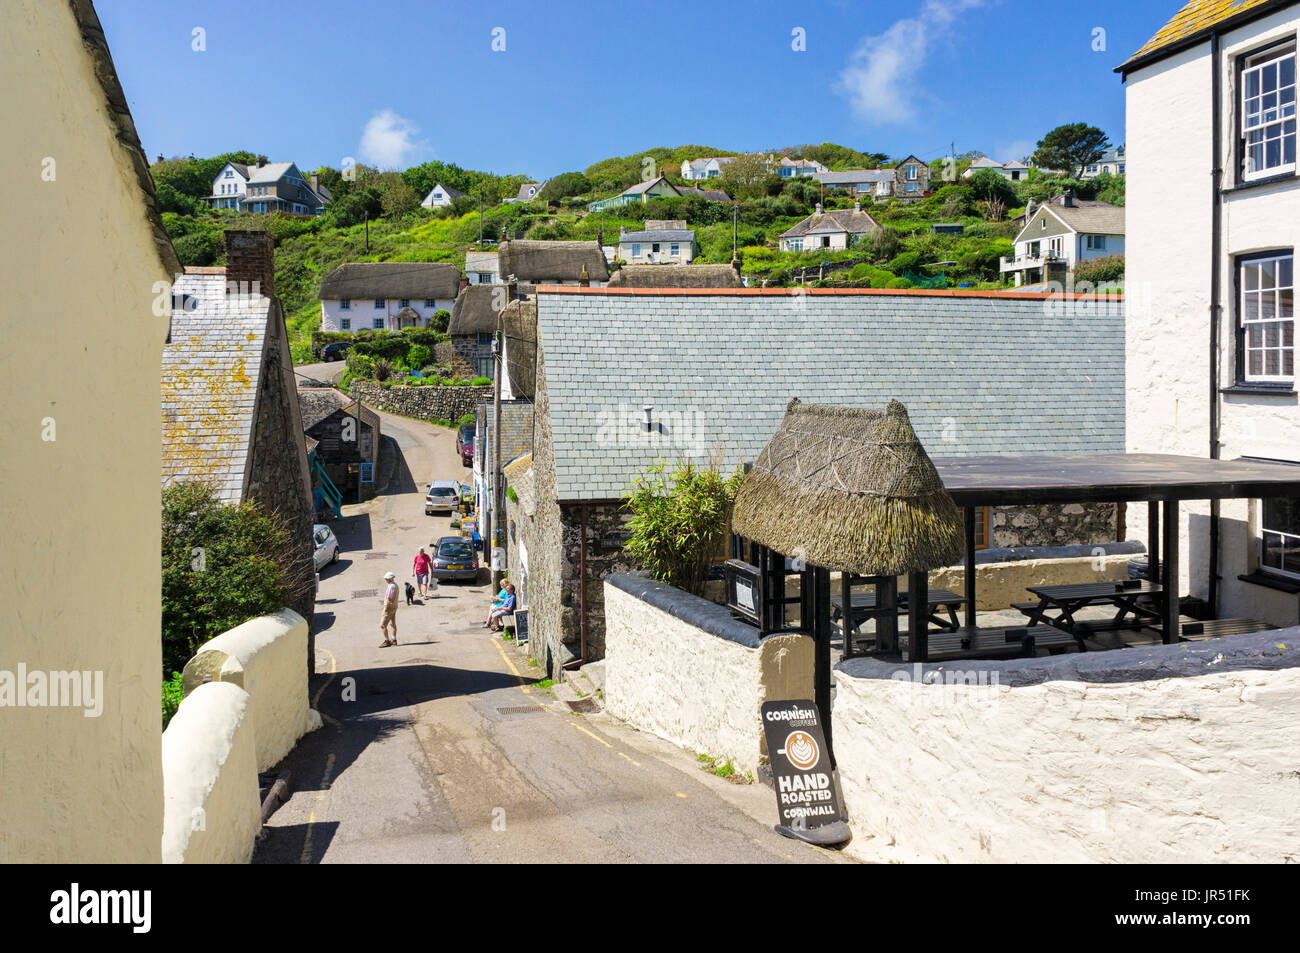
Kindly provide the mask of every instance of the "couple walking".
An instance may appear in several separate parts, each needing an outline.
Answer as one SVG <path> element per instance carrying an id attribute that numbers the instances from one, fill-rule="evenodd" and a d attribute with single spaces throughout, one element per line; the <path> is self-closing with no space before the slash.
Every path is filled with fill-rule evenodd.
<path id="1" fill-rule="evenodd" d="M 386 582 L 381 621 L 381 633 L 383 637 L 380 647 L 390 647 L 397 645 L 397 634 L 396 615 L 398 603 L 398 590 L 395 573 L 390 571 L 383 576 Z M 412 574 L 416 579 L 420 598 L 426 598 L 428 594 L 437 590 L 437 581 L 431 575 L 432 561 L 422 546 L 413 561 Z M 411 585 L 407 583 L 407 598 L 410 603 L 414 594 Z"/>

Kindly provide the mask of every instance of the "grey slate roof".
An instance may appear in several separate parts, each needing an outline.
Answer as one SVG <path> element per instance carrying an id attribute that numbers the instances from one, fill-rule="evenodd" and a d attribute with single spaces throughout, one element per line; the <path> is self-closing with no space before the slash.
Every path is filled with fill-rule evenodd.
<path id="1" fill-rule="evenodd" d="M 185 479 L 214 483 L 219 500 L 238 503 L 243 497 L 271 300 L 260 296 L 226 296 L 226 275 L 219 272 L 178 275 L 173 288 L 175 295 L 189 295 L 197 303 L 194 311 L 173 310 L 171 339 L 164 348 L 161 369 L 162 437 L 162 486 Z"/>
<path id="2" fill-rule="evenodd" d="M 619 244 L 635 242 L 695 242 L 695 231 L 687 229 L 665 229 L 663 230 L 647 230 L 635 232 L 627 232 L 619 236 Z"/>
<path id="3" fill-rule="evenodd" d="M 851 170 L 835 172 L 814 173 L 813 178 L 826 185 L 850 185 L 864 183 L 893 182 L 896 178 L 896 171 L 892 169 L 883 169 L 879 170 Z"/>
<path id="4" fill-rule="evenodd" d="M 753 460 L 774 433 L 790 398 L 856 407 L 882 407 L 895 397 L 906 405 L 918 435 L 930 454 L 1047 453 L 1119 453 L 1125 448 L 1123 303 L 1067 302 L 1053 315 L 1045 299 L 951 293 L 770 295 L 744 291 L 666 294 L 662 290 L 643 293 L 539 293 L 539 337 L 543 350 L 558 499 L 617 499 L 635 475 L 657 460 L 707 463 L 716 447 L 727 467 Z M 639 427 L 645 403 L 668 432 L 644 434 Z"/>
<path id="5" fill-rule="evenodd" d="M 810 234 L 845 233 L 856 235 L 866 234 L 880 230 L 881 226 L 868 213 L 851 209 L 845 209 L 815 213 L 797 223 L 781 235 L 782 238 L 797 237 Z"/>
<path id="6" fill-rule="evenodd" d="M 416 262 L 366 262 L 341 264 L 322 281 L 318 295 L 320 300 L 363 300 L 369 298 L 418 299 L 454 299 L 458 293 L 460 273 L 456 266 L 448 263 Z"/>

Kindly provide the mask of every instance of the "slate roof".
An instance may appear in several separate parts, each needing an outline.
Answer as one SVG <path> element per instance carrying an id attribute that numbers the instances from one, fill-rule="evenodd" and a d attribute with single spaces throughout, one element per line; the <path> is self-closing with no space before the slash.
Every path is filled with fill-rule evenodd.
<path id="1" fill-rule="evenodd" d="M 398 299 L 454 299 L 459 289 L 460 272 L 454 265 L 447 263 L 423 262 L 367 262 L 341 264 L 322 281 L 318 295 L 320 300 L 362 300 L 382 297 Z"/>
<path id="2" fill-rule="evenodd" d="M 248 179 L 250 184 L 264 184 L 276 182 L 293 166 L 293 162 L 280 162 L 272 163 L 268 162 L 266 165 L 259 167 L 254 164 L 248 167 Z"/>
<path id="3" fill-rule="evenodd" d="M 718 189 L 714 189 L 683 186 L 674 186 L 682 197 L 699 197 L 712 202 L 725 202 L 730 201 L 730 197 L 725 191 Z"/>
<path id="4" fill-rule="evenodd" d="M 1076 232 L 1113 235 L 1125 235 L 1125 208 L 1102 203 L 1069 207 L 1052 203 L 1042 207 L 1050 210 Z"/>
<path id="5" fill-rule="evenodd" d="M 1123 64 L 1116 68 L 1116 72 L 1126 73 L 1142 65 L 1158 60 L 1204 38 L 1210 30 L 1233 20 L 1247 20 L 1289 5 L 1288 0 L 1194 0 L 1184 5 L 1151 39 Z"/>
<path id="6" fill-rule="evenodd" d="M 814 213 L 782 233 L 781 238 L 806 236 L 810 234 L 845 233 L 856 235 L 866 234 L 880 230 L 881 226 L 866 212 L 845 209 L 828 211 L 821 213 Z"/>
<path id="7" fill-rule="evenodd" d="M 775 431 L 791 398 L 852 407 L 882 407 L 892 399 L 902 400 L 927 451 L 944 456 L 998 453 L 1120 453 L 1125 449 L 1124 334 L 1122 303 L 1054 299 L 1057 310 L 1046 308 L 1048 297 L 946 292 L 813 292 L 803 295 L 759 290 L 688 292 L 555 289 L 539 291 L 539 337 L 543 350 L 558 499 L 618 499 L 636 474 L 657 460 L 706 463 L 716 448 L 727 467 L 754 460 Z M 668 432 L 644 434 L 639 425 L 646 403 Z"/>
<path id="8" fill-rule="evenodd" d="M 608 270 L 604 253 L 597 241 L 559 241 L 511 240 L 501 244 L 498 249 L 499 274 L 503 279 L 513 274 L 519 282 L 536 283 L 580 280 L 584 265 L 590 281 L 608 281 Z"/>
<path id="9" fill-rule="evenodd" d="M 348 396 L 332 387 L 298 387 L 298 398 L 304 432 L 309 430 L 336 412 L 349 405 L 352 401 Z"/>
<path id="10" fill-rule="evenodd" d="M 813 178 L 826 185 L 845 185 L 865 183 L 893 182 L 896 178 L 896 170 L 888 169 L 879 169 L 875 170 L 853 170 L 834 172 L 814 173 Z"/>
<path id="11" fill-rule="evenodd" d="M 665 176 L 661 175 L 659 177 L 651 180 L 637 183 L 623 191 L 620 195 L 638 195 L 644 193 L 652 187 L 662 181 L 666 185 L 675 192 L 680 193 L 680 190 L 670 182 L 666 180 Z"/>
<path id="12" fill-rule="evenodd" d="M 450 199 L 465 197 L 466 193 L 440 183 L 435 183 L 435 185 L 425 197 L 424 201 L 430 200 L 436 190 L 440 188 Z"/>
<path id="13" fill-rule="evenodd" d="M 226 296 L 224 272 L 179 275 L 174 285 L 174 294 L 191 296 L 197 303 L 193 311 L 174 310 L 171 319 L 171 340 L 164 348 L 161 369 L 162 439 L 162 486 L 181 480 L 199 480 L 214 483 L 219 500 L 238 503 L 243 497 L 266 333 L 270 316 L 271 300 L 261 296 Z"/>
<path id="14" fill-rule="evenodd" d="M 651 242 L 677 242 L 681 243 L 694 242 L 695 238 L 695 231 L 688 229 L 664 229 L 660 230 L 648 230 L 622 233 L 619 237 L 619 244 Z"/>
<path id="15" fill-rule="evenodd" d="M 533 183 L 522 183 L 517 194 L 517 201 L 529 201 L 537 195 L 541 190 L 545 183 L 531 182 Z M 530 197 L 529 193 L 530 189 L 535 190 L 534 194 Z"/>

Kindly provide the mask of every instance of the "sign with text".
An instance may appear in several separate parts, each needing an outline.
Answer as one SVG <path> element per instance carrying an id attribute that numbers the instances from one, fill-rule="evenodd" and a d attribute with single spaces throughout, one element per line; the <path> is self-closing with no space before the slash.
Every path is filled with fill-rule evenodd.
<path id="1" fill-rule="evenodd" d="M 841 810 L 842 801 L 815 704 L 810 700 L 767 701 L 762 705 L 761 715 L 777 798 L 779 819 L 776 830 L 783 835 L 827 846 L 847 842 L 851 836 Z"/>

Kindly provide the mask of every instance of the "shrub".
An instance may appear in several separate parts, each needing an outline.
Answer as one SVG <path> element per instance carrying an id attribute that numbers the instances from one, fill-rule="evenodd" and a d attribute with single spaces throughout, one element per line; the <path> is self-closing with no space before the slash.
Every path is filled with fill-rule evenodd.
<path id="1" fill-rule="evenodd" d="M 431 320 L 430 327 L 440 335 L 445 335 L 448 329 L 451 313 L 445 309 L 438 309 Z"/>
<path id="2" fill-rule="evenodd" d="M 471 386 L 488 386 L 492 384 L 492 379 L 488 377 L 482 376 L 475 378 L 470 382 Z"/>
<path id="3" fill-rule="evenodd" d="M 428 346 L 421 344 L 413 344 L 408 351 L 408 362 L 411 368 L 416 369 L 421 369 L 431 361 L 432 354 Z"/>
<path id="4" fill-rule="evenodd" d="M 921 258 L 920 254 L 914 251 L 909 251 L 902 253 L 891 259 L 887 266 L 888 270 L 897 274 L 905 272 L 915 272 L 919 267 L 921 263 Z"/>
<path id="5" fill-rule="evenodd" d="M 162 725 L 165 730 L 169 722 L 176 712 L 184 696 L 182 684 L 182 674 L 178 671 L 173 671 L 171 678 L 162 682 L 161 704 L 162 714 Z"/>
<path id="6" fill-rule="evenodd" d="M 1111 255 L 1078 262 L 1074 269 L 1074 283 L 1087 282 L 1095 285 L 1100 283 L 1119 280 L 1123 278 L 1125 273 L 1125 260 L 1123 255 Z"/>
<path id="7" fill-rule="evenodd" d="M 355 349 L 347 355 L 345 362 L 347 372 L 356 377 L 367 378 L 373 378 L 375 369 L 375 361 L 370 355 L 357 352 Z"/>
<path id="8" fill-rule="evenodd" d="M 184 481 L 165 488 L 162 493 L 162 673 L 180 671 L 203 643 L 249 619 L 281 609 L 289 596 L 311 585 L 310 563 L 304 561 L 306 541 L 293 538 L 279 517 L 265 514 L 253 503 L 226 505 L 218 500 L 212 485 Z"/>
<path id="9" fill-rule="evenodd" d="M 395 371 L 395 365 L 386 358 L 381 357 L 374 360 L 373 365 L 373 379 L 379 382 L 387 382 Z"/>
<path id="10" fill-rule="evenodd" d="M 716 465 L 704 468 L 681 464 L 667 478 L 663 464 L 653 466 L 636 478 L 623 506 L 634 513 L 627 526 L 631 533 L 625 549 L 636 565 L 659 581 L 701 596 L 708 572 L 723 541 L 735 496 L 743 475 L 739 470 L 725 478 Z"/>

